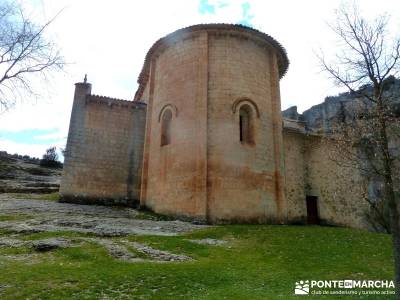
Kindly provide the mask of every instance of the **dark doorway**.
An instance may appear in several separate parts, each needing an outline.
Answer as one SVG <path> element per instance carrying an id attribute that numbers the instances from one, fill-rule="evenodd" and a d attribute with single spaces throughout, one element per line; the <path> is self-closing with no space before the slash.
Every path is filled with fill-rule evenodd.
<path id="1" fill-rule="evenodd" d="M 306 196 L 307 216 L 307 223 L 310 224 L 319 224 L 318 207 L 317 203 L 318 197 L 314 196 Z"/>

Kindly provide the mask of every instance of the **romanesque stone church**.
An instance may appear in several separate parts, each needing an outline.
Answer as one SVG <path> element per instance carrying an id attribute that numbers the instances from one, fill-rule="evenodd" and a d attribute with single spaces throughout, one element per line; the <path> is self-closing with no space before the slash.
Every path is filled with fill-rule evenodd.
<path id="1" fill-rule="evenodd" d="M 147 54 L 138 81 L 139 86 L 133 99 L 123 100 L 91 94 L 92 85 L 85 81 L 76 85 L 65 158 L 64 172 L 60 191 L 63 201 L 82 203 L 141 206 L 152 210 L 157 213 L 213 223 L 323 223 L 365 228 L 363 216 L 366 205 L 347 189 L 349 184 L 356 184 L 359 179 L 356 173 L 341 168 L 329 160 L 326 154 L 330 146 L 320 135 L 307 131 L 303 121 L 282 117 L 279 82 L 288 70 L 289 62 L 285 49 L 272 37 L 254 29 L 239 25 L 219 24 L 203 24 L 180 29 L 156 41 Z"/>

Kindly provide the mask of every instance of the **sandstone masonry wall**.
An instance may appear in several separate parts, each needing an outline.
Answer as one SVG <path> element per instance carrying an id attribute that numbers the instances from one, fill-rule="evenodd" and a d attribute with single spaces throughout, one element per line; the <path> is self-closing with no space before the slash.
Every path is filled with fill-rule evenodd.
<path id="1" fill-rule="evenodd" d="M 161 51 L 151 63 L 150 78 L 143 97 L 148 93 L 148 99 L 142 99 L 148 103 L 149 111 L 147 117 L 146 140 L 144 158 L 144 168 L 142 186 L 141 204 L 146 206 L 159 213 L 186 216 L 201 219 L 205 219 L 205 195 L 205 165 L 206 161 L 205 156 L 206 143 L 205 138 L 205 127 L 207 120 L 205 115 L 207 74 L 205 68 L 207 64 L 206 53 L 207 49 L 206 38 L 205 34 L 197 34 L 175 41 L 171 41 L 171 45 Z M 163 113 L 168 110 L 172 111 L 171 131 L 171 144 L 161 146 L 161 120 Z"/>
<path id="2" fill-rule="evenodd" d="M 90 90 L 90 85 L 85 83 L 78 83 L 76 89 L 66 150 L 63 176 L 60 191 L 64 201 L 105 203 L 110 204 L 125 204 L 132 205 L 139 199 L 145 120 L 146 104 L 91 95 Z"/>
<path id="3" fill-rule="evenodd" d="M 305 146 L 306 142 L 305 135 L 299 132 L 292 130 L 284 129 L 283 134 L 285 166 L 285 193 L 287 204 L 287 215 L 289 223 L 305 223 L 307 219 L 306 202 L 306 184 L 307 180 L 305 154 Z"/>
<path id="4" fill-rule="evenodd" d="M 314 196 L 318 196 L 319 209 L 319 213 L 322 223 L 333 224 L 358 228 L 368 227 L 364 218 L 365 212 L 369 207 L 367 202 L 362 199 L 362 179 L 359 174 L 358 170 L 348 168 L 338 164 L 329 158 L 330 154 L 332 150 L 334 141 L 330 141 L 317 137 L 309 136 L 306 141 L 305 156 L 307 167 L 306 171 L 307 177 L 306 188 L 306 194 Z"/>
<path id="5" fill-rule="evenodd" d="M 207 149 L 208 155 L 208 211 L 210 220 L 214 222 L 232 221 L 241 222 L 282 222 L 282 210 L 285 209 L 281 186 L 277 181 L 281 180 L 283 168 L 280 161 L 281 146 L 279 140 L 281 136 L 281 127 L 278 68 L 274 48 L 267 49 L 257 44 L 253 41 L 233 34 L 209 34 L 209 43 L 208 128 L 208 145 Z M 245 104 L 249 105 L 252 109 L 254 124 L 254 144 L 245 144 L 240 141 L 239 128 L 239 114 L 240 106 Z"/>
<path id="6" fill-rule="evenodd" d="M 307 219 L 306 196 L 314 196 L 318 197 L 318 213 L 322 224 L 327 224 L 352 227 L 357 228 L 368 228 L 365 218 L 365 213 L 369 208 L 367 202 L 361 198 L 362 186 L 362 180 L 357 170 L 343 167 L 330 159 L 330 154 L 332 150 L 334 141 L 330 141 L 319 136 L 315 135 L 310 135 L 285 129 L 283 133 L 284 142 L 285 168 L 285 193 L 288 205 L 288 223 L 305 223 Z"/>
<path id="7" fill-rule="evenodd" d="M 147 84 L 141 87 L 140 99 L 148 104 L 148 109 L 141 195 L 141 204 L 159 213 L 184 216 L 216 222 L 284 222 L 286 218 L 286 206 L 283 189 L 282 122 L 280 113 L 279 74 L 276 49 L 266 45 L 265 41 L 252 40 L 249 35 L 225 29 L 216 33 L 212 31 L 184 32 L 169 38 L 167 43 L 154 50 L 148 67 Z M 244 104 L 251 105 L 254 124 L 254 144 L 249 145 L 239 142 L 239 109 Z M 167 110 L 172 111 L 171 144 L 161 146 L 162 115 Z"/>
<path id="8" fill-rule="evenodd" d="M 154 45 L 149 52 L 144 68 L 139 78 L 140 86 L 134 98 L 148 103 L 141 192 L 141 204 L 159 213 L 184 216 L 214 222 L 286 222 L 286 205 L 283 186 L 284 170 L 282 151 L 282 121 L 280 111 L 279 77 L 286 67 L 278 66 L 285 63 L 282 54 L 265 40 L 265 36 L 260 37 L 236 27 L 217 25 L 218 29 L 208 28 L 194 32 L 182 30 L 178 34 L 168 36 Z M 252 111 L 254 144 L 245 144 L 239 140 L 239 111 L 242 105 L 249 105 Z M 161 146 L 162 116 L 167 109 L 172 112 L 171 144 Z"/>

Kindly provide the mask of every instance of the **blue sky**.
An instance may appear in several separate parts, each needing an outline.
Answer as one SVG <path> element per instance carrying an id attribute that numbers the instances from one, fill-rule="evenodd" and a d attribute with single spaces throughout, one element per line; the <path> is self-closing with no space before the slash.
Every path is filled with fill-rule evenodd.
<path id="1" fill-rule="evenodd" d="M 107 0 L 23 0 L 26 11 L 36 22 L 46 22 L 64 8 L 62 13 L 51 26 L 46 34 L 60 45 L 62 53 L 69 64 L 64 73 L 55 74 L 45 86 L 38 86 L 39 90 L 44 91 L 42 98 L 37 101 L 26 100 L 10 111 L 0 115 L 0 150 L 40 157 L 49 146 L 65 147 L 74 90 L 74 83 L 82 81 L 84 74 L 88 74 L 88 80 L 93 84 L 92 92 L 96 94 L 131 100 L 137 88 L 137 77 L 142 67 L 144 58 L 151 45 L 161 37 L 180 28 L 201 23 L 226 23 L 241 24 L 255 28 L 272 36 L 286 48 L 290 62 L 289 71 L 281 81 L 281 94 L 282 110 L 296 104 L 300 112 L 323 101 L 326 96 L 336 94 L 342 90 L 336 88 L 330 79 L 322 73 L 314 54 L 314 50 L 323 49 L 327 55 L 333 56 L 338 46 L 326 23 L 333 19 L 335 9 L 339 7 L 341 0 L 322 1 L 318 0 L 297 1 L 293 0 L 149 0 L 143 1 Z M 372 17 L 387 11 L 392 15 L 393 27 L 397 32 L 400 27 L 400 2 L 390 0 L 379 0 L 379 6 L 375 0 L 358 0 L 359 5 L 365 15 Z"/>
<path id="2" fill-rule="evenodd" d="M 16 131 L 18 132 L 8 131 L 4 130 L 0 131 L 0 138 L 8 140 L 17 143 L 23 143 L 43 145 L 47 145 L 50 143 L 56 143 L 60 141 L 59 133 L 59 129 L 48 129 L 50 130 L 42 129 L 25 129 L 27 130 Z"/>
<path id="3" fill-rule="evenodd" d="M 218 9 L 221 9 L 229 7 L 232 4 L 228 1 L 224 1 L 210 2 L 210 0 L 200 0 L 199 6 L 198 8 L 198 12 L 203 15 L 208 14 L 215 15 Z M 241 2 L 240 5 L 242 10 L 242 14 L 240 19 L 235 23 L 240 24 L 250 27 L 254 27 L 255 26 L 251 23 L 251 19 L 255 16 L 250 13 L 251 9 L 251 5 L 250 2 L 244 1 L 246 2 Z"/>
<path id="4" fill-rule="evenodd" d="M 208 0 L 200 0 L 199 9 L 198 9 L 200 14 L 205 14 L 209 13 L 211 14 L 215 14 L 215 5 L 210 4 Z"/>

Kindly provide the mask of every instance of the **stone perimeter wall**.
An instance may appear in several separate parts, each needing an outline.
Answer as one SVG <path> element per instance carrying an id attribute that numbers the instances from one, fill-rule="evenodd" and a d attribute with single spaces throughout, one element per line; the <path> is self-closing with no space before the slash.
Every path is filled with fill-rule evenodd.
<path id="1" fill-rule="evenodd" d="M 292 130 L 284 129 L 283 134 L 284 153 L 285 165 L 285 194 L 287 205 L 288 223 L 304 223 L 307 221 L 306 200 L 306 176 L 305 143 L 304 134 Z"/>
<path id="2" fill-rule="evenodd" d="M 322 224 L 345 226 L 356 228 L 368 228 L 369 226 L 365 218 L 365 214 L 369 208 L 368 203 L 361 198 L 362 190 L 362 179 L 357 170 L 343 167 L 329 158 L 334 141 L 330 141 L 319 136 L 315 135 L 308 135 L 290 130 L 285 129 L 283 132 L 285 160 L 285 192 L 288 208 L 288 223 L 305 223 L 307 219 L 306 196 L 317 196 L 318 210 L 320 220 Z"/>
<path id="3" fill-rule="evenodd" d="M 77 83 L 76 87 L 65 156 L 64 168 L 60 191 L 63 201 L 72 202 L 135 205 L 139 199 L 146 109 L 146 104 L 130 101 L 126 101 L 91 95 L 91 85 L 86 83 Z"/>

